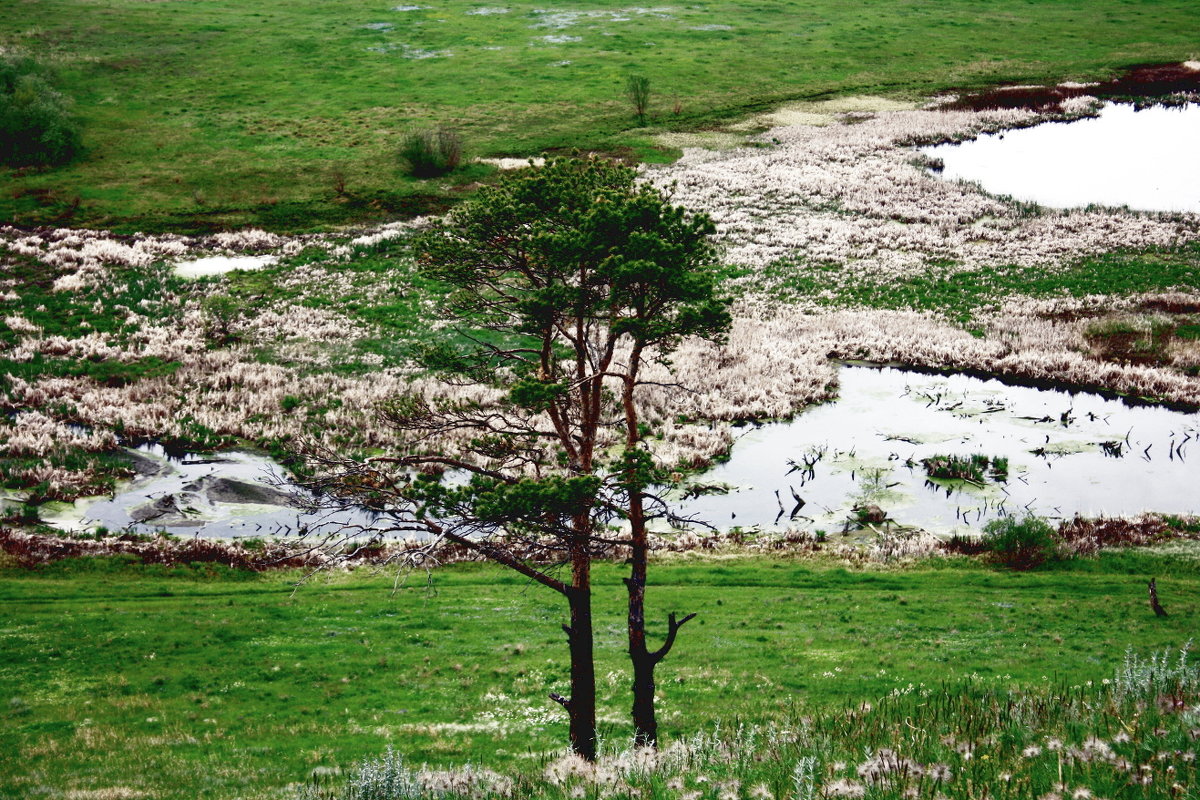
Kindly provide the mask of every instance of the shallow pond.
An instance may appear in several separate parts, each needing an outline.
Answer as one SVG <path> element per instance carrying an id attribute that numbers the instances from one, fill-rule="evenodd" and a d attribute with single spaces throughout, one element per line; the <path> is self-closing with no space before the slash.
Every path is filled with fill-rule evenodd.
<path id="1" fill-rule="evenodd" d="M 86 498 L 70 505 L 52 504 L 41 513 L 46 521 L 64 529 L 89 530 L 101 526 L 113 531 L 129 529 L 148 533 L 164 531 L 177 535 L 210 538 L 244 538 L 291 535 L 323 525 L 369 525 L 374 517 L 367 512 L 309 515 L 299 507 L 300 491 L 285 483 L 282 468 L 267 456 L 249 451 L 230 451 L 211 454 L 190 454 L 170 459 L 159 445 L 147 445 L 126 453 L 138 477 L 121 487 L 113 497 Z"/>
<path id="2" fill-rule="evenodd" d="M 961 375 L 927 375 L 888 368 L 843 367 L 838 400 L 803 412 L 792 421 L 751 428 L 736 442 L 729 460 L 699 477 L 701 484 L 728 484 L 730 492 L 685 500 L 682 510 L 719 527 L 798 527 L 840 531 L 855 506 L 876 504 L 898 522 L 944 533 L 975 529 L 1000 515 L 1030 513 L 1050 517 L 1129 515 L 1148 510 L 1170 513 L 1200 513 L 1200 416 L 1156 407 L 1133 407 L 1097 395 L 1018 387 Z M 1000 480 L 986 467 L 979 482 L 929 480 L 922 460 L 945 455 L 1008 458 L 1006 478 Z M 793 492 L 806 502 L 797 511 Z"/>
<path id="3" fill-rule="evenodd" d="M 680 501 L 682 511 L 721 528 L 746 527 L 841 530 L 857 506 L 877 505 L 897 522 L 941 533 L 972 530 L 1001 515 L 1030 513 L 1053 518 L 1134 514 L 1147 510 L 1188 515 L 1200 512 L 1200 416 L 1156 407 L 1133 407 L 1092 394 L 1017 387 L 961 375 L 944 376 L 858 366 L 841 369 L 838 400 L 802 412 L 793 421 L 746 428 L 727 461 L 694 481 L 722 491 Z M 375 516 L 365 511 L 315 516 L 303 514 L 278 465 L 265 455 L 242 450 L 169 459 L 160 446 L 148 445 L 128 453 L 138 476 L 115 495 L 44 508 L 43 518 L 63 528 L 158 531 L 215 538 L 279 536 L 324 525 L 371 526 Z M 990 463 L 973 481 L 930 479 L 924 461 L 936 456 L 1007 458 L 1003 474 Z"/>
<path id="4" fill-rule="evenodd" d="M 278 260 L 276 256 L 268 255 L 249 256 L 245 255 L 238 256 L 213 256 L 179 262 L 175 266 L 174 271 L 176 275 L 186 278 L 198 278 L 222 274 L 235 270 L 256 270 L 273 264 Z"/>
<path id="5" fill-rule="evenodd" d="M 1108 104 L 1096 116 L 1068 122 L 1049 122 L 1026 128 L 985 135 L 966 142 L 921 148 L 923 153 L 944 163 L 943 179 L 977 181 L 987 192 L 1055 208 L 1073 208 L 1094 204 L 1144 210 L 1200 213 L 1200 103 L 1174 107 L 1154 106 L 1138 110 L 1128 104 Z"/>

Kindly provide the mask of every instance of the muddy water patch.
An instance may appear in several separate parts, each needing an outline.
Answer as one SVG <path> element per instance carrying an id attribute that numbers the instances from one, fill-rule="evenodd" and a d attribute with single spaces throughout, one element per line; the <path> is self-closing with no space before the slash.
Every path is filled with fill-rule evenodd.
<path id="1" fill-rule="evenodd" d="M 583 23 L 610 22 L 628 22 L 638 18 L 672 19 L 675 7 L 629 7 L 615 10 L 574 10 L 552 9 L 534 9 L 531 13 L 534 18 L 532 27 L 562 29 Z"/>
<path id="2" fill-rule="evenodd" d="M 65 530 L 90 530 L 100 527 L 149 533 L 164 531 L 172 534 L 210 538 L 237 538 L 296 535 L 299 531 L 346 525 L 371 527 L 374 517 L 366 511 L 308 514 L 303 507 L 308 495 L 287 482 L 283 468 L 265 455 L 249 451 L 229 451 L 212 454 L 186 454 L 178 458 L 169 457 L 160 445 L 146 445 L 125 453 L 138 477 L 120 487 L 112 496 L 87 498 L 72 504 L 51 504 L 41 514 L 46 521 Z"/>
<path id="3" fill-rule="evenodd" d="M 966 142 L 921 148 L 920 152 L 942 164 L 941 178 L 976 182 L 989 192 L 1053 208 L 1083 207 L 1092 204 L 1150 211 L 1200 213 L 1200 104 L 1192 103 L 1180 106 L 1155 106 L 1139 109 L 1127 104 L 1104 105 L 1097 116 L 1066 122 L 1049 122 L 1026 128 L 988 134 Z"/>
<path id="4" fill-rule="evenodd" d="M 543 166 L 545 163 L 545 157 L 519 158 L 502 158 L 475 158 L 476 162 L 494 166 L 501 170 L 512 170 Z"/>
<path id="5" fill-rule="evenodd" d="M 1135 514 L 1146 511 L 1180 514 L 1200 513 L 1200 416 L 1156 407 L 1134 407 L 1096 395 L 1018 387 L 962 375 L 927 375 L 886 368 L 846 367 L 841 371 L 838 400 L 801 413 L 793 421 L 752 428 L 738 440 L 728 461 L 698 478 L 700 484 L 726 487 L 728 493 L 706 495 L 684 501 L 683 511 L 721 527 L 799 527 L 837 531 L 867 506 L 878 506 L 894 521 L 938 532 L 977 531 L 988 521 L 1004 515 L 1031 513 L 1052 518 Z M 979 466 L 978 473 L 947 479 L 946 460 Z"/>

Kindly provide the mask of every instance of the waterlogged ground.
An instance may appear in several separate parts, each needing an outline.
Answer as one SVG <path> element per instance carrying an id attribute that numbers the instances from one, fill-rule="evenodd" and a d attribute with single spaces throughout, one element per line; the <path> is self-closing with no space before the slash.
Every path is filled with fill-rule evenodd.
<path id="1" fill-rule="evenodd" d="M 51 504 L 40 513 L 45 521 L 67 530 L 89 530 L 99 527 L 112 531 L 129 530 L 145 533 L 159 532 L 207 538 L 291 537 L 326 526 L 369 525 L 372 519 L 367 512 L 307 513 L 302 506 L 310 495 L 287 482 L 286 471 L 268 456 L 254 452 L 231 450 L 210 454 L 187 454 L 169 458 L 160 445 L 146 445 L 126 453 L 138 475 L 134 480 L 118 486 L 111 496 L 84 498 L 70 504 Z"/>
<path id="2" fill-rule="evenodd" d="M 276 262 L 278 257 L 266 255 L 267 256 L 209 256 L 180 262 L 175 265 L 174 270 L 176 275 L 186 278 L 200 278 L 223 274 L 235 270 L 253 270 L 260 269 Z"/>
<path id="3" fill-rule="evenodd" d="M 961 375 L 930 375 L 895 369 L 850 366 L 840 370 L 838 398 L 799 414 L 793 421 L 748 428 L 736 438 L 729 460 L 691 482 L 713 493 L 683 500 L 681 512 L 725 529 L 736 527 L 841 529 L 857 525 L 855 509 L 877 504 L 895 522 L 937 533 L 976 532 L 997 516 L 1032 514 L 1052 518 L 1136 515 L 1144 511 L 1184 515 L 1200 513 L 1200 416 L 1158 407 L 1134 406 L 1094 394 L 1030 388 Z M 242 450 L 168 458 L 160 446 L 145 446 L 129 452 L 139 476 L 110 495 L 45 507 L 42 518 L 62 528 L 155 531 L 212 538 L 284 537 L 324 526 L 373 524 L 369 513 L 306 514 L 299 506 L 306 494 L 287 483 L 285 470 L 267 456 Z M 937 456 L 1005 458 L 1005 470 L 982 468 L 982 479 L 932 479 L 923 461 Z"/>
<path id="4" fill-rule="evenodd" d="M 735 316 L 727 344 L 685 341 L 666 367 L 656 364 L 645 372 L 642 418 L 654 433 L 646 442 L 662 466 L 692 471 L 727 453 L 737 437 L 736 420 L 784 418 L 838 394 L 838 358 L 991 373 L 1028 381 L 1107 390 L 1196 408 L 1200 400 L 1200 215 L 1147 213 L 1107 207 L 1056 211 L 988 194 L 977 186 L 941 180 L 925 171 L 914 147 L 1092 114 L 1096 99 L 1075 94 L 1051 112 L 943 110 L 869 98 L 796 106 L 758 122 L 787 123 L 755 138 L 751 146 L 722 150 L 688 149 L 678 163 L 646 172 L 675 201 L 715 219 Z M 293 237 L 250 230 L 206 236 L 123 236 L 73 229 L 0 229 L 0 400 L 1 476 L 6 487 L 55 501 L 113 491 L 112 475 L 102 460 L 122 442 L 156 440 L 183 451 L 252 446 L 275 450 L 307 437 L 340 452 L 380 452 L 403 447 L 403 436 L 379 423 L 378 406 L 406 391 L 487 404 L 490 390 L 443 386 L 413 368 L 412 349 L 446 336 L 436 315 L 441 291 L 415 270 L 408 241 L 421 220 L 365 230 Z M 975 500 L 948 505 L 941 517 L 976 507 Z M 184 279 L 176 270 L 190 266 L 215 274 Z M 779 512 L 772 493 L 763 515 Z M 849 492 L 862 494 L 857 469 Z"/>
<path id="5" fill-rule="evenodd" d="M 971 532 L 997 516 L 1028 513 L 1054 518 L 1134 515 L 1147 510 L 1181 514 L 1200 513 L 1200 416 L 1152 407 L 1134 407 L 1093 394 L 1037 389 L 959 375 L 928 375 L 893 369 L 849 367 L 840 371 L 838 399 L 802 413 L 790 422 L 751 428 L 739 438 L 728 461 L 698 477 L 698 483 L 729 487 L 730 492 L 696 498 L 684 503 L 684 511 L 725 528 L 740 526 L 816 528 L 837 531 L 856 517 L 853 508 L 876 504 L 896 522 L 938 532 Z M 945 455 L 1007 458 L 1007 474 L 1000 478 L 985 469 L 982 481 L 930 480 L 922 460 Z"/>
<path id="6" fill-rule="evenodd" d="M 985 135 L 966 142 L 921 148 L 921 152 L 943 163 L 943 179 L 978 182 L 986 191 L 1053 208 L 1081 207 L 1094 204 L 1152 211 L 1200 213 L 1200 103 L 1180 106 L 1154 106 L 1140 109 L 1130 104 L 1108 104 L 1095 116 L 1064 123 L 1051 123 Z"/>

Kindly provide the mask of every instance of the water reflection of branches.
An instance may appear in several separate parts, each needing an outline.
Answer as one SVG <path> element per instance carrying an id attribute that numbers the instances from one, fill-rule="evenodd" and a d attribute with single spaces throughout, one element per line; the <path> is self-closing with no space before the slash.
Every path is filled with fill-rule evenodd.
<path id="1" fill-rule="evenodd" d="M 800 511 L 807 502 L 796 492 L 795 488 L 789 485 L 789 490 L 795 503 L 789 516 L 790 521 L 796 521 Z M 780 494 L 779 490 L 775 490 L 774 494 L 778 505 L 779 511 L 773 523 L 777 525 L 785 513 L 785 508 L 780 498 Z"/>
<path id="2" fill-rule="evenodd" d="M 786 474 L 790 475 L 800 471 L 801 487 L 808 481 L 815 478 L 815 467 L 828 453 L 828 445 L 818 445 L 812 447 L 801 457 L 799 462 L 793 459 L 787 461 L 789 468 Z"/>

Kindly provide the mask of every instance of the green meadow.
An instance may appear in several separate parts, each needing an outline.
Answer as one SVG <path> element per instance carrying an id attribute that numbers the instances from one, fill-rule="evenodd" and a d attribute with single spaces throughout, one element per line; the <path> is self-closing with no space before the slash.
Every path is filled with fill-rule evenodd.
<path id="1" fill-rule="evenodd" d="M 1200 46 L 1200 18 L 1190 0 L 1099 0 L 1085 4 L 1037 0 L 875 0 L 865 5 L 819 0 L 633 6 L 607 0 L 565 6 L 455 0 L 338 0 L 245 0 L 10 0 L 0 15 L 0 47 L 52 64 L 83 121 L 87 156 L 73 165 L 44 172 L 0 172 L 0 219 L 132 230 L 201 230 L 251 224 L 282 230 L 299 230 L 444 208 L 489 171 L 480 165 L 446 180 L 419 181 L 402 177 L 394 155 L 406 130 L 440 123 L 461 130 L 472 156 L 514 156 L 589 148 L 657 161 L 676 152 L 655 143 L 655 131 L 704 129 L 783 101 L 865 93 L 917 98 L 951 88 L 1103 77 L 1133 64 L 1194 59 Z M 647 126 L 640 129 L 622 90 L 629 74 L 646 75 L 652 90 Z"/>
<path id="2" fill-rule="evenodd" d="M 210 566 L 152 567 L 103 558 L 0 571 L 0 797 L 99 796 L 116 785 L 135 798 L 276 797 L 322 768 L 345 769 L 394 747 L 412 764 L 459 765 L 469 760 L 509 774 L 536 770 L 565 743 L 565 717 L 546 695 L 566 687 L 567 664 L 557 597 L 497 567 L 465 565 L 412 575 L 394 592 L 392 577 L 361 571 L 294 586 L 296 574 L 251 574 Z M 1010 572 L 965 559 L 934 560 L 903 568 L 844 569 L 834 562 L 777 558 L 676 558 L 653 565 L 650 635 L 662 636 L 667 611 L 699 612 L 660 671 L 661 716 L 666 740 L 872 703 L 896 692 L 964 686 L 1000 693 L 1015 687 L 1078 687 L 1112 676 L 1129 648 L 1140 654 L 1181 647 L 1195 632 L 1200 603 L 1200 565 L 1193 559 L 1122 550 L 1031 572 Z M 598 672 L 603 735 L 619 748 L 630 733 L 620 565 L 600 564 L 596 575 Z M 1145 600 L 1145 581 L 1155 575 L 1170 618 L 1156 619 Z"/>

